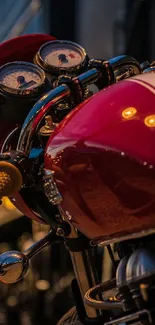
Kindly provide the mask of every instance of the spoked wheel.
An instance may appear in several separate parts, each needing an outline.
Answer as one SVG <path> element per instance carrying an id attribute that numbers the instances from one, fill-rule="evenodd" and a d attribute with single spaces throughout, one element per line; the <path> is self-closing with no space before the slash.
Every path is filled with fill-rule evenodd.
<path id="1" fill-rule="evenodd" d="M 79 321 L 78 317 L 77 312 L 75 307 L 74 307 L 70 309 L 60 320 L 57 325 L 84 325 Z"/>

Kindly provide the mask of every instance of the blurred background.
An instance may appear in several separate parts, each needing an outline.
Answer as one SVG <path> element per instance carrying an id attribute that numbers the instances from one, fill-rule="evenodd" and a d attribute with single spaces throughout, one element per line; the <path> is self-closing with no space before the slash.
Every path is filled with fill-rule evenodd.
<path id="1" fill-rule="evenodd" d="M 59 39 L 64 39 L 74 41 L 78 43 L 84 47 L 90 57 L 106 59 L 116 55 L 125 54 L 131 55 L 141 62 L 147 60 L 155 60 L 155 0 L 38 0 L 0 0 L 0 43 L 13 37 L 29 33 L 48 33 Z M 56 245 L 46 249 L 34 259 L 30 270 L 24 280 L 15 285 L 4 285 L 0 284 L 0 324 L 50 324 L 55 325 L 62 314 L 75 304 L 69 287 L 70 283 L 73 278 L 72 268 L 69 256 L 65 248 Z M 0 253 L 8 250 L 15 249 L 23 251 L 33 243 L 46 234 L 49 230 L 48 226 L 42 226 L 30 221 L 18 211 L 14 207 L 7 198 L 4 198 L 0 210 Z M 101 280 L 107 280 L 111 277 L 112 269 L 107 252 L 99 248 L 99 261 L 102 261 L 99 271 Z"/>
<path id="2" fill-rule="evenodd" d="M 154 28 L 155 23 L 154 19 L 155 7 L 155 0 L 64 0 L 0 0 L 0 42 L 22 34 L 31 33 L 43 32 L 51 34 L 60 39 L 67 39 L 78 42 L 86 49 L 90 56 L 107 58 L 122 53 L 127 53 L 134 56 L 140 60 L 152 59 L 155 55 Z"/>

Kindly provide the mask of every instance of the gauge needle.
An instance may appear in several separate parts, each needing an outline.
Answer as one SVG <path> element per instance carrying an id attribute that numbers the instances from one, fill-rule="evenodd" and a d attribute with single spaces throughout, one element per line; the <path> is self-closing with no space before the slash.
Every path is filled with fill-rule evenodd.
<path id="1" fill-rule="evenodd" d="M 31 87 L 37 83 L 33 80 L 32 80 L 28 82 L 26 82 L 18 87 L 21 89 L 27 89 Z"/>
<path id="2" fill-rule="evenodd" d="M 58 59 L 58 66 L 61 66 L 62 65 L 62 61 Z"/>
<path id="3" fill-rule="evenodd" d="M 67 58 L 65 54 L 59 54 L 58 58 L 59 62 L 58 60 L 58 66 L 59 66 L 63 65 L 61 64 L 64 63 L 68 62 Z"/>
<path id="4" fill-rule="evenodd" d="M 17 78 L 17 87 L 21 88 L 20 87 L 21 85 L 25 83 L 25 77 L 21 75 L 20 74 Z"/>

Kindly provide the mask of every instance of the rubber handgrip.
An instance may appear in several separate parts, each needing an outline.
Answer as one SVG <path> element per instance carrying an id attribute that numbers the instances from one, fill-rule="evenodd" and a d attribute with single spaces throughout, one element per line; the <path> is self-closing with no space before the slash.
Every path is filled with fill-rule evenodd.
<path id="1" fill-rule="evenodd" d="M 8 192 L 9 194 L 12 187 L 13 183 L 11 179 L 10 175 L 8 175 L 8 174 L 4 172 L 0 172 L 0 197 L 7 196 L 8 196 Z"/>
<path id="2" fill-rule="evenodd" d="M 22 176 L 20 172 L 17 167 L 10 163 L 5 161 L 0 161 L 0 195 L 1 199 L 3 196 L 12 196 L 20 190 L 22 186 Z"/>

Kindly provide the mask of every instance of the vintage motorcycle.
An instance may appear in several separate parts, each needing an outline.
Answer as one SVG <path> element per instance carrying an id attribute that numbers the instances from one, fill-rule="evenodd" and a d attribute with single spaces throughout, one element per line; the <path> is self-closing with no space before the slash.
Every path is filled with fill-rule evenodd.
<path id="1" fill-rule="evenodd" d="M 140 64 L 133 58 L 124 55 L 108 60 L 90 59 L 83 48 L 76 43 L 57 40 L 50 35 L 38 34 L 22 36 L 8 41 L 0 45 L 0 134 L 1 144 L 0 167 L 0 197 L 8 196 L 15 206 L 26 216 L 41 223 L 49 224 L 51 228 L 49 234 L 24 252 L 10 251 L 0 255 L 0 281 L 7 283 L 15 283 L 24 277 L 32 258 L 48 245 L 63 241 L 70 253 L 76 278 L 71 285 L 74 296 L 76 307 L 72 309 L 60 320 L 58 324 L 107 324 L 155 324 L 154 290 L 155 278 L 155 173 L 154 169 L 155 161 L 155 84 L 154 63 L 145 62 Z M 113 264 L 114 276 L 110 281 L 99 283 L 93 253 L 98 245 L 106 246 Z M 118 259 L 114 257 L 112 246 L 114 244 Z"/>

